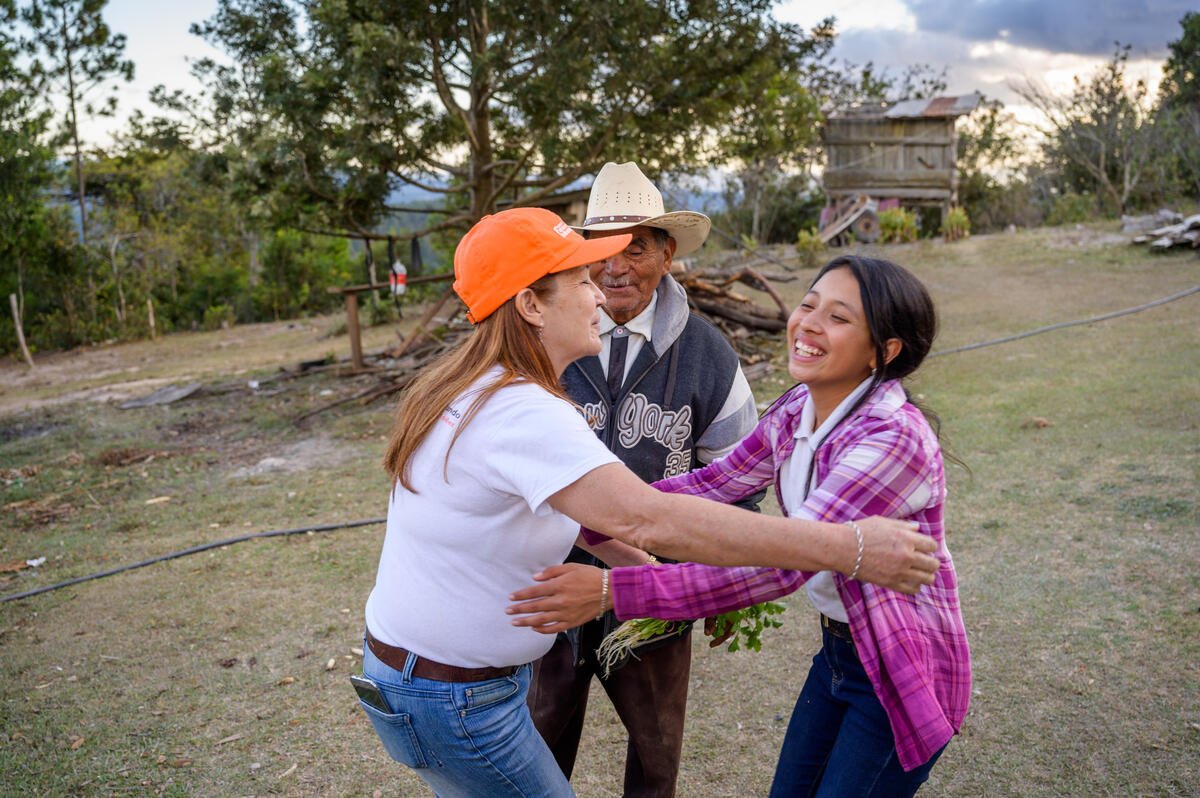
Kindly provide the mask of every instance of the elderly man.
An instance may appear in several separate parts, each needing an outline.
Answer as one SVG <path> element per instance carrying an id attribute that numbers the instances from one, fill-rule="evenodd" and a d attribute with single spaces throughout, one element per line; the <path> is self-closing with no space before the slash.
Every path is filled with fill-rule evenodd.
<path id="1" fill-rule="evenodd" d="M 689 210 L 665 213 L 661 194 L 633 163 L 607 163 L 595 178 L 582 231 L 588 238 L 632 232 L 633 240 L 621 253 L 591 266 L 591 276 L 607 297 L 601 324 L 602 352 L 569 365 L 562 379 L 601 440 L 647 483 L 691 470 L 730 451 L 757 423 L 754 399 L 732 347 L 713 326 L 689 312 L 685 291 L 670 275 L 674 257 L 689 254 L 701 246 L 709 233 L 709 218 Z M 605 678 L 594 653 L 604 636 L 619 625 L 611 611 L 603 617 L 558 637 L 552 650 L 535 665 L 528 703 L 535 723 L 568 779 L 572 772 L 583 725 L 591 677 L 598 676 L 629 734 L 624 784 L 625 796 L 674 796 L 681 750 L 692 644 L 688 630 L 642 645 L 635 655 Z M 601 564 L 577 548 L 568 560 Z"/>

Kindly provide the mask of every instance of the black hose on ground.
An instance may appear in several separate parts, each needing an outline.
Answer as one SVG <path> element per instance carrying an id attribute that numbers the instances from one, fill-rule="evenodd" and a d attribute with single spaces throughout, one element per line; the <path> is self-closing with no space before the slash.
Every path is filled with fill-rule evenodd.
<path id="1" fill-rule="evenodd" d="M 386 518 L 369 519 L 289 529 L 266 531 L 200 545 L 139 562 L 18 593 L 0 598 L 0 603 L 20 599 L 87 581 L 104 577 L 211 549 L 234 544 L 248 540 L 322 531 L 384 523 Z"/>
<path id="2" fill-rule="evenodd" d="M 1063 328 L 1097 322 L 1108 319 L 1137 312 L 1180 299 L 1200 291 L 1200 286 L 1196 286 L 1190 289 L 1146 304 L 1080 320 L 1059 323 L 1035 329 L 1027 332 L 985 342 L 961 346 L 928 354 L 930 358 L 1018 340 L 1042 333 Z"/>

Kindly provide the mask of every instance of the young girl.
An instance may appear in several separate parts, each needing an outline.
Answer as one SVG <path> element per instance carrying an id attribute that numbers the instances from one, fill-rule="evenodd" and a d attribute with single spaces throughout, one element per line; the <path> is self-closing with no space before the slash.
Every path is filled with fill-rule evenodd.
<path id="1" fill-rule="evenodd" d="M 859 573 L 807 572 L 752 568 L 716 568 L 693 563 L 613 569 L 609 585 L 618 618 L 656 617 L 671 620 L 707 617 L 782 596 L 804 585 L 821 618 L 824 645 L 814 659 L 785 736 L 771 791 L 771 796 L 911 796 L 925 780 L 944 747 L 963 722 L 970 694 L 969 652 L 959 606 L 954 568 L 946 546 L 943 513 L 946 490 L 938 437 L 920 410 L 910 403 L 900 380 L 917 369 L 929 350 L 937 327 L 932 301 L 921 283 L 903 268 L 883 260 L 843 256 L 826 265 L 789 319 L 787 332 L 789 374 L 801 383 L 781 397 L 731 455 L 700 470 L 654 484 L 658 489 L 730 502 L 774 482 L 782 512 L 790 517 L 848 523 L 867 513 L 914 520 L 937 541 L 940 566 L 933 583 L 911 596 L 858 581 Z M 596 601 L 595 574 L 556 567 L 534 576 L 547 582 L 516 593 L 510 612 L 538 612 L 514 622 L 549 632 L 564 628 Z"/>

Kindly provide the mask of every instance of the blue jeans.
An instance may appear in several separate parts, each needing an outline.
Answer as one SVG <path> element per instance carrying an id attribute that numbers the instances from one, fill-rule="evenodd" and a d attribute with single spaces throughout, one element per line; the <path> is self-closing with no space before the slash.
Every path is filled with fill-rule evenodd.
<path id="1" fill-rule="evenodd" d="M 894 737 L 885 712 L 852 644 L 823 629 L 823 647 L 816 656 L 798 699 L 786 733 L 770 794 L 771 798 L 805 796 L 811 798 L 909 798 L 924 784 L 941 751 L 915 770 L 905 772 L 899 763 Z"/>
<path id="2" fill-rule="evenodd" d="M 390 757 L 412 768 L 442 798 L 518 798 L 575 796 L 555 760 L 535 728 L 526 705 L 531 667 L 523 664 L 513 676 L 479 682 L 462 683 L 434 681 L 410 675 L 416 658 L 410 654 L 404 671 L 398 671 L 380 661 L 364 643 L 363 674 L 377 684 L 394 714 L 387 714 L 360 701 Z"/>

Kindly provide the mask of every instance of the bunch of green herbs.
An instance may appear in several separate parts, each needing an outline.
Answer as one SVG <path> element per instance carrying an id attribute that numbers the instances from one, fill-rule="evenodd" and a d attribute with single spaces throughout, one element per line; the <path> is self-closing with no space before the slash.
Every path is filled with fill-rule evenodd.
<path id="1" fill-rule="evenodd" d="M 713 619 L 714 639 L 721 639 L 728 636 L 727 651 L 734 652 L 744 648 L 759 652 L 762 646 L 761 635 L 766 628 L 782 626 L 782 621 L 775 617 L 787 608 L 781 603 L 768 601 L 745 608 L 720 614 Z M 606 675 L 629 656 L 635 656 L 636 648 L 663 637 L 682 634 L 689 627 L 683 623 L 652 618 L 640 618 L 627 621 L 605 637 L 597 651 L 598 659 Z"/>

